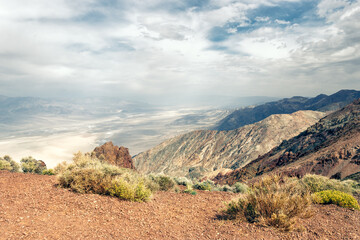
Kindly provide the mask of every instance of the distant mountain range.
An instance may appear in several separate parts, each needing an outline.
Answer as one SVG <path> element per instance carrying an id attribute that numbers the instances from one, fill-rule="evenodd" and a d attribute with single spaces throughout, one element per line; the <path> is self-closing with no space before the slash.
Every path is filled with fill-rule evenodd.
<path id="1" fill-rule="evenodd" d="M 253 107 L 248 107 L 234 111 L 218 123 L 213 129 L 216 130 L 231 130 L 260 121 L 273 114 L 289 114 L 301 110 L 326 111 L 334 111 L 347 105 L 356 99 L 360 98 L 360 91 L 352 90 L 342 90 L 329 96 L 324 94 L 319 95 L 313 98 L 301 97 L 297 96 L 290 98 L 286 98 L 278 101 L 270 102 Z"/>
<path id="2" fill-rule="evenodd" d="M 176 176 L 201 177 L 205 175 L 215 175 L 221 171 L 233 169 L 243 166 L 271 149 L 279 144 L 284 140 L 295 136 L 319 120 L 326 113 L 310 111 L 300 111 L 290 115 L 288 114 L 273 115 L 257 123 L 245 126 L 235 130 L 229 131 L 221 131 L 203 130 L 193 131 L 170 139 L 149 150 L 134 157 L 135 168 L 144 173 L 159 173 Z"/>
<path id="3" fill-rule="evenodd" d="M 285 141 L 281 144 L 264 155 L 256 159 L 244 167 L 233 171 L 224 175 L 220 174 L 214 179 L 218 182 L 231 184 L 238 181 L 243 181 L 266 174 L 274 172 L 282 172 L 291 175 L 300 176 L 306 173 L 312 173 L 319 174 L 338 179 L 351 178 L 358 178 L 360 170 L 360 98 L 347 106 L 327 116 L 297 136 Z"/>

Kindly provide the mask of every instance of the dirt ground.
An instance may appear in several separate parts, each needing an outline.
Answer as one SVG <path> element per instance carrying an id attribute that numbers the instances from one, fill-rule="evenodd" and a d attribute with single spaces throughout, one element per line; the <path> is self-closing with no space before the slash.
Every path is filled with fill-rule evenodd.
<path id="1" fill-rule="evenodd" d="M 237 195 L 231 193 L 198 191 L 197 195 L 166 192 L 157 192 L 149 203 L 137 203 L 122 201 L 111 197 L 88 194 L 78 194 L 65 189 L 56 187 L 56 177 L 17 173 L 12 173 L 5 171 L 0 171 L 0 239 L 244 239 L 248 240 L 257 239 L 360 239 L 360 211 L 354 211 L 337 207 L 333 205 L 314 207 L 314 216 L 301 222 L 303 229 L 295 232 L 283 233 L 273 228 L 259 226 L 252 224 L 219 219 L 220 209 L 224 207 L 224 202 L 228 201 Z"/>

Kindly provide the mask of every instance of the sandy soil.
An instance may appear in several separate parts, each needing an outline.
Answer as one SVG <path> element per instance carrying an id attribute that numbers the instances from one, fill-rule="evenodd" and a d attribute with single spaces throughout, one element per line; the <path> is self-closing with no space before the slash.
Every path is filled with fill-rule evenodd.
<path id="1" fill-rule="evenodd" d="M 217 218 L 225 201 L 229 201 L 235 194 L 220 192 L 207 192 L 199 191 L 197 195 L 193 195 L 165 192 L 156 193 L 149 203 L 135 203 L 123 201 L 111 197 L 88 194 L 83 195 L 74 193 L 66 189 L 56 188 L 56 177 L 17 173 L 10 173 L 6 171 L 0 171 L 0 239 L 247 239 L 360 239 L 360 211 L 354 211 L 331 205 L 314 207 L 314 217 L 302 221 L 303 231 L 284 233 L 272 228 L 258 226 L 243 222 L 234 222 Z"/>

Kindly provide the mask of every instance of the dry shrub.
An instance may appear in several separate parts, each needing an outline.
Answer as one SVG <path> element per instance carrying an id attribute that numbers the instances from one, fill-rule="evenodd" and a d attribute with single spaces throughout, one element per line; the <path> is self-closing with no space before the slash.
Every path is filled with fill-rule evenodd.
<path id="1" fill-rule="evenodd" d="M 0 156 L 0 170 L 7 170 L 13 172 L 19 172 L 20 168 L 20 165 L 11 158 L 10 156 L 6 155 L 2 158 Z"/>
<path id="2" fill-rule="evenodd" d="M 310 193 L 304 185 L 296 179 L 290 178 L 283 178 L 278 175 L 273 175 L 264 177 L 254 184 L 246 194 L 241 194 L 239 200 L 229 203 L 226 213 L 232 218 L 238 218 L 245 219 L 250 222 L 257 222 L 264 225 L 275 227 L 287 232 L 293 228 L 298 218 L 306 217 L 310 214 L 311 198 Z"/>
<path id="3" fill-rule="evenodd" d="M 137 201 L 147 201 L 151 195 L 151 190 L 148 188 L 146 179 L 136 172 L 130 169 L 121 168 L 101 161 L 94 156 L 87 154 L 82 154 L 80 152 L 74 155 L 73 162 L 72 164 L 62 164 L 55 168 L 59 174 L 58 177 L 59 185 L 66 188 L 70 188 L 74 191 L 80 193 L 93 193 L 114 196 L 124 200 Z"/>

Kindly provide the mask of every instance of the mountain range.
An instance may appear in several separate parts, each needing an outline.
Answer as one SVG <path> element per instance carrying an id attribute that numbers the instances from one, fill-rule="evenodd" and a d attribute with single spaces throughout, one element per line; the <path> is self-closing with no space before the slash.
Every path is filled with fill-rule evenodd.
<path id="1" fill-rule="evenodd" d="M 360 98 L 360 91 L 352 90 L 341 90 L 336 93 L 329 95 L 321 94 L 313 98 L 311 98 L 296 96 L 291 98 L 287 98 L 276 101 L 270 102 L 253 107 L 248 107 L 237 110 L 233 112 L 219 122 L 213 129 L 216 130 L 231 130 L 260 121 L 273 114 L 289 114 L 300 110 L 327 111 L 334 111 L 347 105 L 356 99 Z"/>
<path id="2" fill-rule="evenodd" d="M 159 173 L 176 176 L 180 176 L 199 177 L 210 174 L 215 174 L 221 171 L 233 169 L 243 166 L 271 149 L 279 144 L 284 140 L 295 136 L 319 120 L 326 113 L 311 111 L 301 111 L 291 114 L 275 114 L 259 122 L 245 126 L 235 130 L 229 131 L 199 130 L 190 132 L 170 139 L 149 150 L 134 156 L 135 168 L 144 173 Z"/>
<path id="3" fill-rule="evenodd" d="M 243 181 L 266 174 L 276 172 L 280 172 L 295 176 L 301 176 L 307 173 L 311 173 L 323 175 L 333 178 L 343 179 L 347 177 L 355 178 L 360 170 L 360 98 L 347 106 L 330 114 L 298 135 L 288 140 L 283 142 L 272 150 L 256 159 L 244 167 L 235 170 L 226 174 L 220 174 L 214 178 L 216 182 L 231 184 L 238 181 Z"/>

